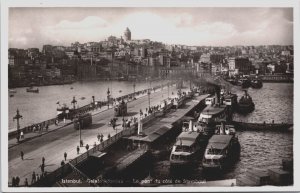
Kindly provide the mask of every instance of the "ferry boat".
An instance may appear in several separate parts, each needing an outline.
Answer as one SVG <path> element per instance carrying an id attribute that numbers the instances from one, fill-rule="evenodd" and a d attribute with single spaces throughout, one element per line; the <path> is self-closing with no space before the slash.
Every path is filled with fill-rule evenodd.
<path id="1" fill-rule="evenodd" d="M 222 93 L 221 91 L 221 101 L 223 101 L 223 105 L 224 104 L 228 106 L 232 106 L 232 108 L 236 109 L 237 107 L 238 102 L 237 101 L 237 97 L 238 99 L 237 95 L 230 92 L 223 91 Z"/>
<path id="2" fill-rule="evenodd" d="M 209 97 L 205 99 L 205 104 L 208 105 L 200 114 L 199 118 L 198 119 L 199 126 L 203 128 L 205 134 L 208 135 L 212 135 L 214 132 L 216 123 L 220 122 L 220 120 L 224 120 L 226 117 L 226 107 L 228 107 L 224 104 L 216 104 L 215 99 L 217 98 L 213 97 Z"/>
<path id="3" fill-rule="evenodd" d="M 252 99 L 247 92 L 247 90 L 244 90 L 245 94 L 241 98 L 239 101 L 238 106 L 238 112 L 244 114 L 246 114 L 252 112 L 255 108 L 255 104 L 254 104 Z"/>
<path id="4" fill-rule="evenodd" d="M 221 125 L 217 125 L 216 127 L 215 134 L 209 139 L 208 144 L 206 148 L 202 162 L 202 167 L 203 165 L 204 170 L 214 169 L 218 170 L 222 170 L 229 167 L 231 165 L 239 158 L 240 154 L 240 144 L 233 125 L 225 125 L 223 122 Z"/>
<path id="5" fill-rule="evenodd" d="M 37 88 L 30 87 L 26 89 L 27 92 L 38 93 L 39 93 L 39 89 Z"/>
<path id="6" fill-rule="evenodd" d="M 199 129 L 194 124 L 192 120 L 188 121 L 190 122 L 184 122 L 183 125 L 183 129 L 181 134 L 177 137 L 176 142 L 173 146 L 170 157 L 170 163 L 171 167 L 182 166 L 192 166 L 198 163 L 201 155 L 201 149 L 203 153 L 203 151 L 207 143 L 207 139 Z"/>
<path id="7" fill-rule="evenodd" d="M 252 79 L 251 82 L 251 87 L 254 88 L 258 88 L 256 89 L 262 88 L 263 84 L 261 80 L 260 79 L 256 77 L 257 78 Z"/>

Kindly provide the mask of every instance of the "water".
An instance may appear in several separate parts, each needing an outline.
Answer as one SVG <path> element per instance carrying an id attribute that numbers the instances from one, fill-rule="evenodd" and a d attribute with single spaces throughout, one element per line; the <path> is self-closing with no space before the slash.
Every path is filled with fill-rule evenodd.
<path id="1" fill-rule="evenodd" d="M 279 123 L 283 122 L 288 123 L 293 123 L 293 84 L 287 83 L 264 83 L 262 89 L 255 89 L 249 88 L 248 91 L 249 94 L 252 98 L 255 105 L 255 110 L 251 113 L 245 116 L 240 115 L 236 114 L 234 116 L 234 120 L 245 122 L 263 123 L 265 121 L 270 123 L 273 119 L 275 123 Z M 239 99 L 244 93 L 242 90 L 235 87 L 233 92 L 237 94 Z"/>
<path id="2" fill-rule="evenodd" d="M 238 178 L 246 175 L 247 170 L 256 169 L 264 169 L 282 167 L 282 159 L 289 159 L 293 158 L 293 133 L 270 132 L 245 131 L 243 132 L 237 132 L 241 146 L 241 153 L 240 160 L 229 170 L 221 174 L 209 176 L 210 178 L 203 174 L 201 164 L 192 170 L 183 170 L 179 171 L 179 174 L 174 174 L 170 169 L 169 157 L 167 157 L 160 161 L 155 162 L 151 171 L 151 176 L 155 179 L 176 179 L 178 175 L 182 180 L 182 178 L 190 180 L 201 180 L 205 179 L 210 180 L 220 180 L 225 179 Z M 262 89 L 248 89 L 248 92 L 253 99 L 255 106 L 255 110 L 250 114 L 243 116 L 236 114 L 234 119 L 249 122 L 270 122 L 274 119 L 274 122 L 280 122 L 293 123 L 293 84 L 287 83 L 265 83 Z M 243 95 L 243 91 L 237 87 L 233 87 L 233 93 L 237 93 L 239 98 Z"/>
<path id="3" fill-rule="evenodd" d="M 26 88 L 20 88 L 14 89 L 18 92 L 14 94 L 14 97 L 9 97 L 9 129 L 16 129 L 16 121 L 13 121 L 13 118 L 16 114 L 16 110 L 19 109 L 23 119 L 20 120 L 20 124 L 21 128 L 27 126 L 43 121 L 50 119 L 55 117 L 57 113 L 56 110 L 58 101 L 62 104 L 67 104 L 68 106 L 72 106 L 71 103 L 74 95 L 77 101 L 77 106 L 82 106 L 88 104 L 92 101 L 92 96 L 95 96 L 95 100 L 107 101 L 107 92 L 108 86 L 111 93 L 111 96 L 115 98 L 121 96 L 134 92 L 133 82 L 121 81 L 94 81 L 92 82 L 77 82 L 73 84 L 69 85 L 59 85 L 38 87 L 39 89 L 39 93 L 30 93 L 26 92 Z M 135 91 L 143 90 L 150 86 L 150 82 L 138 82 L 135 87 Z M 165 81 L 156 81 L 151 83 L 151 87 L 157 86 L 167 82 Z M 85 96 L 85 99 L 81 98 Z"/>

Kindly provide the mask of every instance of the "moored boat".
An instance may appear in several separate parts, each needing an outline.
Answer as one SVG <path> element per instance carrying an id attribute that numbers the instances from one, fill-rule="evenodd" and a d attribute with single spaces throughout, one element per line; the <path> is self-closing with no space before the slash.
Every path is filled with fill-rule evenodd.
<path id="1" fill-rule="evenodd" d="M 205 170 L 209 170 L 213 169 L 218 170 L 222 170 L 229 167 L 231 165 L 239 158 L 240 152 L 240 144 L 236 135 L 235 130 L 233 125 L 226 125 L 223 123 L 220 125 L 216 126 L 215 134 L 209 139 L 208 144 L 206 148 L 202 162 L 202 165 Z"/>
<path id="2" fill-rule="evenodd" d="M 30 87 L 26 89 L 27 92 L 38 93 L 39 93 L 39 89 L 38 88 Z"/>
<path id="3" fill-rule="evenodd" d="M 170 157 L 170 163 L 171 167 L 182 166 L 192 166 L 198 163 L 201 155 L 201 149 L 203 153 L 203 151 L 207 143 L 207 138 L 194 124 L 192 120 L 189 121 L 191 122 L 184 122 L 183 125 L 183 130 L 181 134 L 177 137 L 176 142 L 173 146 Z"/>
<path id="4" fill-rule="evenodd" d="M 243 78 L 239 80 L 241 81 L 241 87 L 244 88 L 249 88 L 251 85 L 251 81 L 247 78 Z"/>
<path id="5" fill-rule="evenodd" d="M 263 84 L 261 80 L 260 79 L 256 77 L 257 78 L 252 79 L 251 82 L 251 87 L 254 88 L 262 88 Z"/>
<path id="6" fill-rule="evenodd" d="M 251 97 L 247 92 L 247 90 L 244 90 L 245 94 L 241 98 L 239 101 L 238 106 L 238 112 L 242 114 L 246 114 L 251 112 L 255 109 L 255 105 Z"/>
<path id="7" fill-rule="evenodd" d="M 215 127 L 216 124 L 223 120 L 225 120 L 232 116 L 228 116 L 232 113 L 229 110 L 229 106 L 231 106 L 232 102 L 228 103 L 228 105 L 223 103 L 225 101 L 220 100 L 221 103 L 216 103 L 215 101 L 217 97 L 209 97 L 205 99 L 206 106 L 207 105 L 208 105 L 200 114 L 199 118 L 198 119 L 199 125 L 203 128 L 204 132 L 208 135 L 212 135 L 214 133 Z"/>
<path id="8" fill-rule="evenodd" d="M 9 93 L 12 94 L 18 93 L 17 92 L 17 91 L 13 89 L 9 89 Z"/>

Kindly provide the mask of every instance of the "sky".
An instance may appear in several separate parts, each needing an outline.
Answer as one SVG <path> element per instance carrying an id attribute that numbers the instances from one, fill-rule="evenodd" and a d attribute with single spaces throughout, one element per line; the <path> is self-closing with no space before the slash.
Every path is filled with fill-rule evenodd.
<path id="1" fill-rule="evenodd" d="M 17 7 L 9 9 L 9 48 L 29 48 L 36 47 L 41 48 L 43 44 L 48 44 L 68 46 L 73 42 L 78 41 L 82 43 L 94 41 L 96 42 L 104 40 L 111 35 L 118 37 L 122 37 L 127 26 L 131 31 L 132 39 L 150 39 L 153 41 L 159 41 L 168 44 L 178 44 L 194 46 L 222 46 L 245 45 L 293 45 L 293 8 L 270 8 L 266 7 L 254 8 L 250 7 L 238 8 L 228 8 L 224 7 L 216 8 L 199 7 L 191 8 L 135 8 L 131 7 L 99 8 L 38 8 L 40 7 L 32 8 Z"/>

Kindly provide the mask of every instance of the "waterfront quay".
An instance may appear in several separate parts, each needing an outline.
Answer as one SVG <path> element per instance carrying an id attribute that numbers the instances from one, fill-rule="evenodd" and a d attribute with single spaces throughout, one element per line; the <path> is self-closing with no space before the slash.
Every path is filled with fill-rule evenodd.
<path id="1" fill-rule="evenodd" d="M 42 158 L 45 157 L 45 165 L 44 172 L 50 173 L 60 167 L 61 163 L 64 159 L 64 154 L 67 154 L 64 164 L 81 154 L 85 153 L 87 150 L 86 145 L 88 144 L 90 148 L 100 143 L 97 138 L 97 134 L 102 134 L 105 141 L 109 136 L 112 137 L 122 131 L 122 117 L 117 119 L 115 131 L 111 126 L 107 125 L 113 116 L 114 118 L 114 109 L 109 109 L 93 116 L 93 123 L 90 128 L 81 131 L 81 137 L 85 147 L 80 147 L 79 154 L 77 154 L 77 146 L 79 146 L 79 131 L 74 129 L 73 124 L 67 125 L 62 128 L 24 142 L 9 148 L 8 153 L 9 179 L 10 184 L 12 177 L 18 176 L 20 179 L 20 185 L 24 185 L 26 177 L 29 183 L 32 181 L 32 175 L 34 171 L 36 175 L 41 173 Z M 150 106 L 160 105 L 163 100 L 167 98 L 168 92 L 173 93 L 177 91 L 174 87 L 170 87 L 170 90 L 167 89 L 153 93 L 150 95 L 142 97 L 128 103 L 127 105 L 128 111 L 128 115 L 124 117 L 126 119 L 137 116 L 141 110 L 145 112 L 145 108 L 149 108 L 149 103 L 148 96 L 150 96 Z M 21 160 L 20 151 L 24 152 L 24 156 Z"/>

